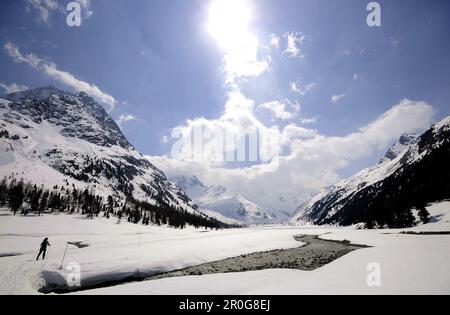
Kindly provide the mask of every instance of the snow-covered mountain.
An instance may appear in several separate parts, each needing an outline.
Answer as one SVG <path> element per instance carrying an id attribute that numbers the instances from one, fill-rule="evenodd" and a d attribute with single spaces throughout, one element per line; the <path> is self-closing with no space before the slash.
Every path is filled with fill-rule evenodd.
<path id="1" fill-rule="evenodd" d="M 209 187 L 205 185 L 195 176 L 178 176 L 171 179 L 199 206 L 201 210 L 218 219 L 220 219 L 224 217 L 230 219 L 234 222 L 249 224 L 256 224 L 269 223 L 274 220 L 274 216 L 255 203 L 247 199 L 241 195 L 228 192 L 226 188 L 221 186 L 213 186 Z"/>
<path id="2" fill-rule="evenodd" d="M 376 166 L 364 170 L 352 177 L 345 179 L 323 192 L 314 197 L 311 201 L 298 209 L 298 214 L 293 218 L 293 222 L 308 221 L 318 224 L 333 224 L 348 225 L 362 222 L 370 226 L 409 226 L 412 222 L 412 216 L 411 209 L 423 208 L 427 203 L 443 199 L 450 198 L 450 138 L 450 117 L 447 118 L 436 124 L 421 136 L 403 135 Z"/>
<path id="3" fill-rule="evenodd" d="M 417 135 L 403 134 L 400 138 L 388 151 L 378 164 L 381 164 L 395 160 L 396 158 L 407 150 L 409 146 L 417 141 L 418 137 Z"/>
<path id="4" fill-rule="evenodd" d="M 6 95 L 0 98 L 0 176 L 17 179 L 52 188 L 56 185 L 73 186 L 94 190 L 96 194 L 110 195 L 114 194 L 127 195 L 157 205 L 167 205 L 193 213 L 197 211 L 193 203 L 179 187 L 167 179 L 164 173 L 155 167 L 137 151 L 133 147 L 125 137 L 116 123 L 101 106 L 85 93 L 72 94 L 52 87 L 45 87 Z"/>

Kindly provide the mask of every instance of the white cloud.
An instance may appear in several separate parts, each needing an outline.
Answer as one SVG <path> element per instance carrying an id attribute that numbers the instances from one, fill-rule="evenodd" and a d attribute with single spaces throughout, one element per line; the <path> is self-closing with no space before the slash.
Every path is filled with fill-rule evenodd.
<path id="1" fill-rule="evenodd" d="M 275 34 L 272 34 L 270 37 L 270 46 L 277 48 L 278 48 L 280 44 L 281 38 Z"/>
<path id="2" fill-rule="evenodd" d="M 317 118 L 300 118 L 300 121 L 301 123 L 306 125 L 307 124 L 315 124 L 317 122 Z"/>
<path id="3" fill-rule="evenodd" d="M 358 81 L 361 79 L 361 75 L 356 73 L 354 74 L 353 75 L 353 80 Z"/>
<path id="4" fill-rule="evenodd" d="M 217 119 L 208 120 L 202 117 L 186 121 L 187 122 L 172 129 L 172 138 L 177 139 L 177 143 L 172 150 L 172 157 L 182 160 L 192 160 L 194 156 L 197 161 L 202 161 L 220 164 L 226 160 L 224 157 L 235 152 L 239 143 L 244 140 L 248 134 L 247 131 L 257 131 L 261 145 L 259 153 L 262 160 L 267 161 L 272 156 L 270 152 L 261 147 L 271 142 L 276 142 L 279 134 L 276 126 L 266 126 L 255 116 L 255 105 L 254 101 L 247 98 L 239 91 L 232 91 L 228 93 L 228 99 L 226 104 L 224 113 Z M 228 141 L 224 148 L 224 136 L 225 137 L 234 141 Z M 278 150 L 278 145 L 273 146 L 274 151 Z M 218 147 L 212 147 L 219 142 Z M 200 138 L 197 137 L 200 131 Z"/>
<path id="5" fill-rule="evenodd" d="M 348 49 L 343 48 L 339 49 L 335 52 L 339 55 L 346 56 L 350 56 L 352 53 L 353 52 L 349 49 Z"/>
<path id="6" fill-rule="evenodd" d="M 84 17 L 86 18 L 90 18 L 93 14 L 93 12 L 90 7 L 91 7 L 91 0 L 74 0 L 79 3 L 82 8 L 84 13 Z"/>
<path id="7" fill-rule="evenodd" d="M 27 4 L 26 8 L 29 12 L 33 8 L 36 12 L 37 10 L 38 17 L 38 21 L 42 22 L 48 25 L 50 25 L 50 19 L 51 13 L 57 11 L 64 12 L 64 7 L 63 7 L 59 4 L 57 0 L 26 0 L 26 4 Z"/>
<path id="8" fill-rule="evenodd" d="M 291 101 L 290 99 L 286 99 L 287 104 L 297 113 L 301 110 L 301 106 L 299 102 L 295 100 L 296 101 Z"/>
<path id="9" fill-rule="evenodd" d="M 10 84 L 12 85 L 7 85 L 3 83 L 0 83 L 0 87 L 4 89 L 6 94 L 8 94 L 18 92 L 25 91 L 29 89 L 29 87 L 15 83 Z"/>
<path id="10" fill-rule="evenodd" d="M 346 94 L 340 94 L 338 95 L 334 95 L 331 97 L 331 101 L 334 103 L 340 102 L 339 101 L 347 96 Z"/>
<path id="11" fill-rule="evenodd" d="M 259 42 L 257 36 L 249 35 L 246 41 L 240 45 L 228 51 L 224 58 L 223 70 L 226 74 L 226 83 L 231 85 L 235 84 L 238 79 L 243 78 L 258 77 L 269 68 L 270 58 L 263 60 L 258 60 Z"/>
<path id="12" fill-rule="evenodd" d="M 99 101 L 110 106 L 110 111 L 114 110 L 117 102 L 114 97 L 102 91 L 95 85 L 78 79 L 73 75 L 68 72 L 62 71 L 57 68 L 56 64 L 52 63 L 43 64 L 43 70 L 46 75 L 71 87 L 77 91 L 81 91 L 85 92 Z"/>
<path id="13" fill-rule="evenodd" d="M 223 185 L 232 192 L 240 193 L 251 200 L 270 210 L 280 210 L 293 211 L 300 203 L 325 187 L 333 184 L 340 179 L 339 171 L 354 161 L 370 156 L 376 149 L 385 149 L 404 132 L 416 132 L 427 128 L 432 122 L 435 112 L 433 107 L 423 102 L 416 102 L 408 100 L 403 100 L 369 124 L 353 133 L 340 137 L 331 137 L 323 135 L 319 131 L 291 124 L 277 131 L 283 153 L 277 161 L 277 168 L 272 167 L 274 162 L 247 167 L 230 169 L 224 165 L 186 159 L 182 161 L 172 159 L 168 157 L 151 157 L 150 160 L 169 175 L 196 175 L 208 185 Z M 221 119 L 212 121 L 202 119 L 201 124 L 225 124 L 227 120 Z M 242 109 L 242 113 L 247 112 L 254 106 L 253 102 L 248 99 Z M 181 129 L 186 132 L 198 120 L 192 121 Z M 238 124 L 241 120 L 235 120 L 234 124 Z M 279 202 L 281 197 L 287 202 Z"/>
<path id="14" fill-rule="evenodd" d="M 268 110 L 272 112 L 274 114 L 275 118 L 282 120 L 287 120 L 292 119 L 295 115 L 296 114 L 287 111 L 286 109 L 286 105 L 278 101 L 273 101 L 260 105 L 259 108 Z"/>
<path id="15" fill-rule="evenodd" d="M 122 128 L 125 123 L 133 121 L 137 121 L 138 120 L 136 116 L 129 114 L 121 114 L 116 120 L 118 126 Z"/>
<path id="16" fill-rule="evenodd" d="M 311 139 L 317 137 L 319 134 L 317 130 L 309 129 L 295 125 L 296 124 L 292 124 L 288 125 L 283 129 L 281 138 L 282 140 L 282 145 L 288 147 L 290 146 L 293 139 Z"/>
<path id="17" fill-rule="evenodd" d="M 398 38 L 392 36 L 392 37 L 389 38 L 391 46 L 398 46 L 398 45 L 400 41 Z"/>
<path id="18" fill-rule="evenodd" d="M 4 48 L 8 54 L 13 60 L 16 63 L 26 63 L 36 69 L 41 62 L 41 60 L 37 56 L 31 53 L 26 55 L 22 55 L 17 46 L 16 46 L 10 42 L 7 42 L 4 47 Z"/>
<path id="19" fill-rule="evenodd" d="M 297 57 L 302 58 L 303 56 L 301 53 L 300 49 L 298 46 L 303 43 L 305 38 L 303 34 L 299 33 L 287 33 L 283 36 L 286 38 L 287 42 L 287 47 L 285 51 L 284 52 L 288 57 L 295 58 Z"/>
<path id="20" fill-rule="evenodd" d="M 243 94 L 240 87 L 243 79 L 259 76 L 270 67 L 270 56 L 262 59 L 259 55 L 260 46 L 257 36 L 244 27 L 239 32 L 235 32 L 236 27 L 227 28 L 228 22 L 216 24 L 215 38 L 224 50 L 224 59 L 223 68 L 229 89 L 227 102 L 223 114 L 216 119 L 208 119 L 201 117 L 189 120 L 172 129 L 172 141 L 176 141 L 170 157 L 149 157 L 150 161 L 169 175 L 195 175 L 207 185 L 222 185 L 232 193 L 238 193 L 259 204 L 268 210 L 278 210 L 293 211 L 302 202 L 325 187 L 333 184 L 340 179 L 339 172 L 351 162 L 371 155 L 375 149 L 385 148 L 405 132 L 412 132 L 423 129 L 430 125 L 434 112 L 433 108 L 426 103 L 404 100 L 363 128 L 342 137 L 332 137 L 322 134 L 317 130 L 305 126 L 316 122 L 315 118 L 299 117 L 283 127 L 264 124 L 257 116 L 255 110 L 264 109 L 271 111 L 278 119 L 285 121 L 300 113 L 300 103 L 288 100 L 271 102 L 256 106 L 254 101 Z M 276 147 L 275 151 L 262 150 L 266 159 L 257 163 L 244 164 L 228 163 L 222 158 L 224 154 L 235 153 L 237 146 L 247 136 L 242 131 L 251 128 L 258 128 L 259 137 Z M 282 53 L 291 58 L 302 58 L 300 46 L 306 38 L 300 33 L 287 33 L 282 36 L 286 41 L 287 48 Z M 290 83 L 291 91 L 302 96 L 315 87 L 312 83 L 302 88 L 298 83 Z M 214 135 L 232 134 L 237 140 L 231 143 Z M 280 38 L 273 34 L 270 44 L 273 48 L 280 44 Z M 337 102 L 347 95 L 333 95 L 332 101 Z M 217 15 L 219 21 L 224 20 L 219 9 Z M 212 144 L 220 144 L 211 151 L 208 145 Z M 277 152 L 278 156 L 273 156 L 272 152 Z"/>
<path id="21" fill-rule="evenodd" d="M 102 91 L 95 85 L 78 79 L 73 75 L 71 73 L 60 70 L 55 63 L 46 61 L 31 53 L 26 55 L 22 54 L 17 46 L 9 42 L 4 45 L 4 47 L 9 56 L 17 63 L 25 63 L 55 80 L 61 82 L 79 92 L 84 92 L 95 98 L 99 101 L 110 106 L 110 111 L 114 110 L 117 103 L 114 97 Z"/>
<path id="22" fill-rule="evenodd" d="M 170 143 L 169 142 L 169 137 L 165 135 L 161 138 L 161 143 L 164 144 Z"/>
<path id="23" fill-rule="evenodd" d="M 295 82 L 290 82 L 289 86 L 291 91 L 302 96 L 304 96 L 315 87 L 315 83 L 311 83 L 307 85 L 303 88 L 297 83 Z"/>

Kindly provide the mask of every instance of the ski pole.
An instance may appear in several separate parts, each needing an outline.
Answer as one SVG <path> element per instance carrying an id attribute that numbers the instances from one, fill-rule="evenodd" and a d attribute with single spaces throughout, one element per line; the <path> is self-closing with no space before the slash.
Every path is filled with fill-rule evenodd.
<path id="1" fill-rule="evenodd" d="M 61 263 L 60 270 L 61 270 L 63 269 L 63 265 L 68 248 L 69 244 L 70 243 L 67 243 L 63 258 Z"/>

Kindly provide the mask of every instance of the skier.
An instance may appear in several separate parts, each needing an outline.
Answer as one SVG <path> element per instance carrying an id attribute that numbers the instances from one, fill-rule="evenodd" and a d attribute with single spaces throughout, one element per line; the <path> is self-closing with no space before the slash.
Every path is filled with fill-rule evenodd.
<path id="1" fill-rule="evenodd" d="M 43 257 L 43 260 L 45 260 L 46 253 L 48 245 L 49 246 L 51 246 L 48 240 L 48 238 L 45 238 L 41 244 L 40 246 L 40 250 L 38 255 L 36 259 L 36 261 L 38 261 L 42 253 Z"/>

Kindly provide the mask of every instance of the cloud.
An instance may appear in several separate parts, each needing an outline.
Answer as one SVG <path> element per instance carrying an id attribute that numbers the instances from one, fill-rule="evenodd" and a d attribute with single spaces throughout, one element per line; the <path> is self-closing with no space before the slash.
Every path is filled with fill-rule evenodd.
<path id="1" fill-rule="evenodd" d="M 50 20 L 52 13 L 57 13 L 66 14 L 66 8 L 56 0 L 25 0 L 26 4 L 26 10 L 30 12 L 33 10 L 37 12 L 37 21 L 50 26 Z M 73 0 L 79 3 L 82 10 L 83 18 L 87 19 L 93 15 L 93 11 L 90 9 L 91 5 L 91 0 Z"/>
<path id="2" fill-rule="evenodd" d="M 201 117 L 186 121 L 185 123 L 172 129 L 172 139 L 178 139 L 172 149 L 171 156 L 179 160 L 188 160 L 205 161 L 205 163 L 221 164 L 227 160 L 230 155 L 234 155 L 242 141 L 246 141 L 246 137 L 251 133 L 256 132 L 260 143 L 259 158 L 264 161 L 267 161 L 278 154 L 278 145 L 272 144 L 278 142 L 279 133 L 277 126 L 266 126 L 255 116 L 255 102 L 247 98 L 239 91 L 229 91 L 224 113 L 218 119 L 206 119 Z"/>
<path id="3" fill-rule="evenodd" d="M 340 137 L 332 137 L 321 134 L 318 130 L 301 127 L 295 124 L 290 124 L 281 129 L 266 129 L 276 133 L 281 147 L 279 159 L 248 167 L 236 168 L 230 168 L 223 164 L 208 163 L 204 161 L 196 161 L 191 159 L 177 160 L 167 157 L 149 157 L 150 161 L 163 170 L 170 176 L 179 175 L 195 175 L 207 185 L 221 185 L 225 187 L 231 192 L 239 193 L 269 210 L 293 211 L 299 204 L 326 187 L 335 183 L 340 179 L 339 172 L 353 161 L 359 160 L 373 154 L 374 150 L 386 149 L 405 132 L 415 132 L 423 130 L 431 125 L 435 112 L 432 106 L 424 102 L 416 102 L 405 99 L 395 105 L 389 110 L 365 126 L 350 134 Z M 205 125 L 212 124 L 227 123 L 222 119 L 211 121 L 204 119 L 200 122 Z M 243 106 L 243 112 L 250 110 L 255 104 L 246 98 L 247 104 Z M 196 121 L 190 121 L 189 125 L 180 128 L 185 131 Z"/>
<path id="4" fill-rule="evenodd" d="M 305 38 L 303 34 L 299 33 L 287 33 L 283 36 L 286 38 L 287 42 L 287 47 L 285 51 L 284 52 L 288 57 L 293 58 L 303 58 L 303 56 L 298 45 L 303 43 Z"/>
<path id="5" fill-rule="evenodd" d="M 73 75 L 68 72 L 62 71 L 57 68 L 56 64 L 52 63 L 47 63 L 42 66 L 44 73 L 50 77 L 67 85 L 71 87 L 77 91 L 82 91 L 97 99 L 99 101 L 110 106 L 110 110 L 113 111 L 115 108 L 117 103 L 114 97 L 102 91 L 95 85 L 78 79 Z"/>
<path id="6" fill-rule="evenodd" d="M 336 54 L 340 55 L 341 56 L 350 56 L 352 54 L 352 50 L 344 48 L 339 48 L 338 50 L 337 48 Z"/>
<path id="7" fill-rule="evenodd" d="M 240 45 L 228 51 L 224 58 L 223 70 L 226 75 L 226 83 L 228 84 L 235 85 L 238 80 L 242 78 L 258 77 L 268 69 L 269 69 L 270 59 L 262 60 L 258 59 L 259 46 L 259 41 L 257 37 L 252 35 L 249 35 L 246 41 Z"/>
<path id="8" fill-rule="evenodd" d="M 286 103 L 297 113 L 301 110 L 301 106 L 298 101 L 291 101 L 290 99 L 286 99 Z"/>
<path id="9" fill-rule="evenodd" d="M 115 109 L 117 102 L 114 97 L 102 91 L 95 85 L 76 78 L 75 76 L 68 72 L 60 70 L 55 63 L 46 61 L 38 57 L 32 53 L 24 55 L 20 52 L 19 48 L 12 43 L 8 42 L 4 47 L 5 50 L 15 63 L 25 63 L 53 79 L 62 83 L 70 87 L 79 92 L 84 92 L 95 98 L 101 103 L 109 105 L 111 112 Z"/>
<path id="10" fill-rule="evenodd" d="M 29 87 L 24 85 L 20 85 L 16 83 L 12 83 L 11 85 L 7 85 L 3 83 L 0 83 L 0 87 L 4 89 L 6 94 L 7 94 L 24 91 L 29 90 Z"/>
<path id="11" fill-rule="evenodd" d="M 389 39 L 391 46 L 399 46 L 397 45 L 401 42 L 400 41 L 398 38 L 391 36 Z"/>
<path id="12" fill-rule="evenodd" d="M 13 60 L 16 63 L 25 63 L 29 65 L 34 68 L 37 68 L 41 62 L 41 59 L 40 59 L 35 55 L 31 53 L 26 55 L 22 55 L 17 46 L 9 42 L 7 42 L 4 47 L 4 48 L 8 54 Z"/>
<path id="13" fill-rule="evenodd" d="M 277 48 L 278 48 L 280 44 L 281 38 L 275 34 L 272 34 L 270 37 L 270 46 Z"/>
<path id="14" fill-rule="evenodd" d="M 287 120 L 291 119 L 296 115 L 286 110 L 286 105 L 278 101 L 273 101 L 260 105 L 259 108 L 268 110 L 272 112 L 274 114 L 275 118 L 282 120 Z"/>
<path id="15" fill-rule="evenodd" d="M 334 103 L 340 102 L 339 101 L 347 96 L 346 94 L 340 94 L 338 95 L 334 95 L 331 97 L 331 101 Z"/>
<path id="16" fill-rule="evenodd" d="M 303 88 L 297 83 L 295 82 L 290 82 L 289 86 L 291 91 L 302 96 L 304 96 L 315 87 L 315 83 L 311 83 L 307 85 Z"/>
<path id="17" fill-rule="evenodd" d="M 300 122 L 303 124 L 315 124 L 317 122 L 317 118 L 300 118 Z"/>
<path id="18" fill-rule="evenodd" d="M 25 0 L 27 5 L 26 8 L 30 12 L 33 8 L 36 12 L 37 10 L 38 17 L 38 21 L 42 22 L 48 25 L 50 25 L 50 21 L 49 20 L 52 12 L 58 11 L 63 12 L 64 12 L 64 7 L 59 4 L 57 0 Z"/>
<path id="19" fill-rule="evenodd" d="M 91 7 L 91 0 L 74 0 L 79 3 L 82 8 L 84 13 L 84 17 L 86 18 L 90 18 L 93 14 L 93 12 L 90 7 Z"/>
<path id="20" fill-rule="evenodd" d="M 290 146 L 293 139 L 311 139 L 317 137 L 319 134 L 317 130 L 304 128 L 304 127 L 297 126 L 296 124 L 289 124 L 283 129 L 281 137 L 282 140 L 281 144 L 288 147 Z"/>
<path id="21" fill-rule="evenodd" d="M 125 123 L 133 121 L 137 121 L 138 120 L 136 116 L 129 114 L 123 114 L 119 116 L 116 121 L 118 125 L 118 126 L 122 128 Z"/>
<path id="22" fill-rule="evenodd" d="M 169 143 L 169 137 L 165 135 L 163 137 L 162 135 L 161 142 L 162 144 L 166 144 Z"/>
<path id="23" fill-rule="evenodd" d="M 255 101 L 244 94 L 242 84 L 246 79 L 257 77 L 269 69 L 272 62 L 270 56 L 261 57 L 261 47 L 257 36 L 248 29 L 243 28 L 241 33 L 231 32 L 234 36 L 219 36 L 230 35 L 230 29 L 219 27 L 220 32 L 214 37 L 224 50 L 223 71 L 226 75 L 225 80 L 228 96 L 223 112 L 218 118 L 212 119 L 201 117 L 190 119 L 171 130 L 171 138 L 162 138 L 173 146 L 169 156 L 155 157 L 147 157 L 153 164 L 163 170 L 169 177 L 181 175 L 189 176 L 195 175 L 207 185 L 222 185 L 231 193 L 238 193 L 270 210 L 294 211 L 299 205 L 324 188 L 337 182 L 340 178 L 339 172 L 353 161 L 371 156 L 375 150 L 386 148 L 404 132 L 414 132 L 428 127 L 434 114 L 433 108 L 427 103 L 404 100 L 365 126 L 347 135 L 339 137 L 330 137 L 311 127 L 316 122 L 316 118 L 298 117 L 301 107 L 298 102 L 287 99 L 280 101 L 273 101 L 257 106 Z M 286 47 L 283 54 L 290 58 L 302 58 L 301 44 L 306 40 L 304 34 L 291 32 L 282 36 L 272 35 L 270 39 L 270 47 L 280 47 L 282 40 Z M 242 165 L 233 160 L 239 154 L 239 144 L 248 140 L 246 130 L 257 129 L 258 135 L 257 145 L 262 157 L 258 160 L 247 159 Z M 303 86 L 295 82 L 290 82 L 290 88 L 293 93 L 303 96 L 314 88 L 314 83 Z M 269 111 L 280 121 L 264 123 L 257 115 L 260 108 Z M 333 95 L 332 101 L 337 102 L 347 95 Z M 247 143 L 244 151 L 251 151 L 251 144 Z"/>
<path id="24" fill-rule="evenodd" d="M 353 80 L 355 81 L 359 81 L 361 79 L 361 75 L 356 73 L 354 74 L 353 75 Z"/>

